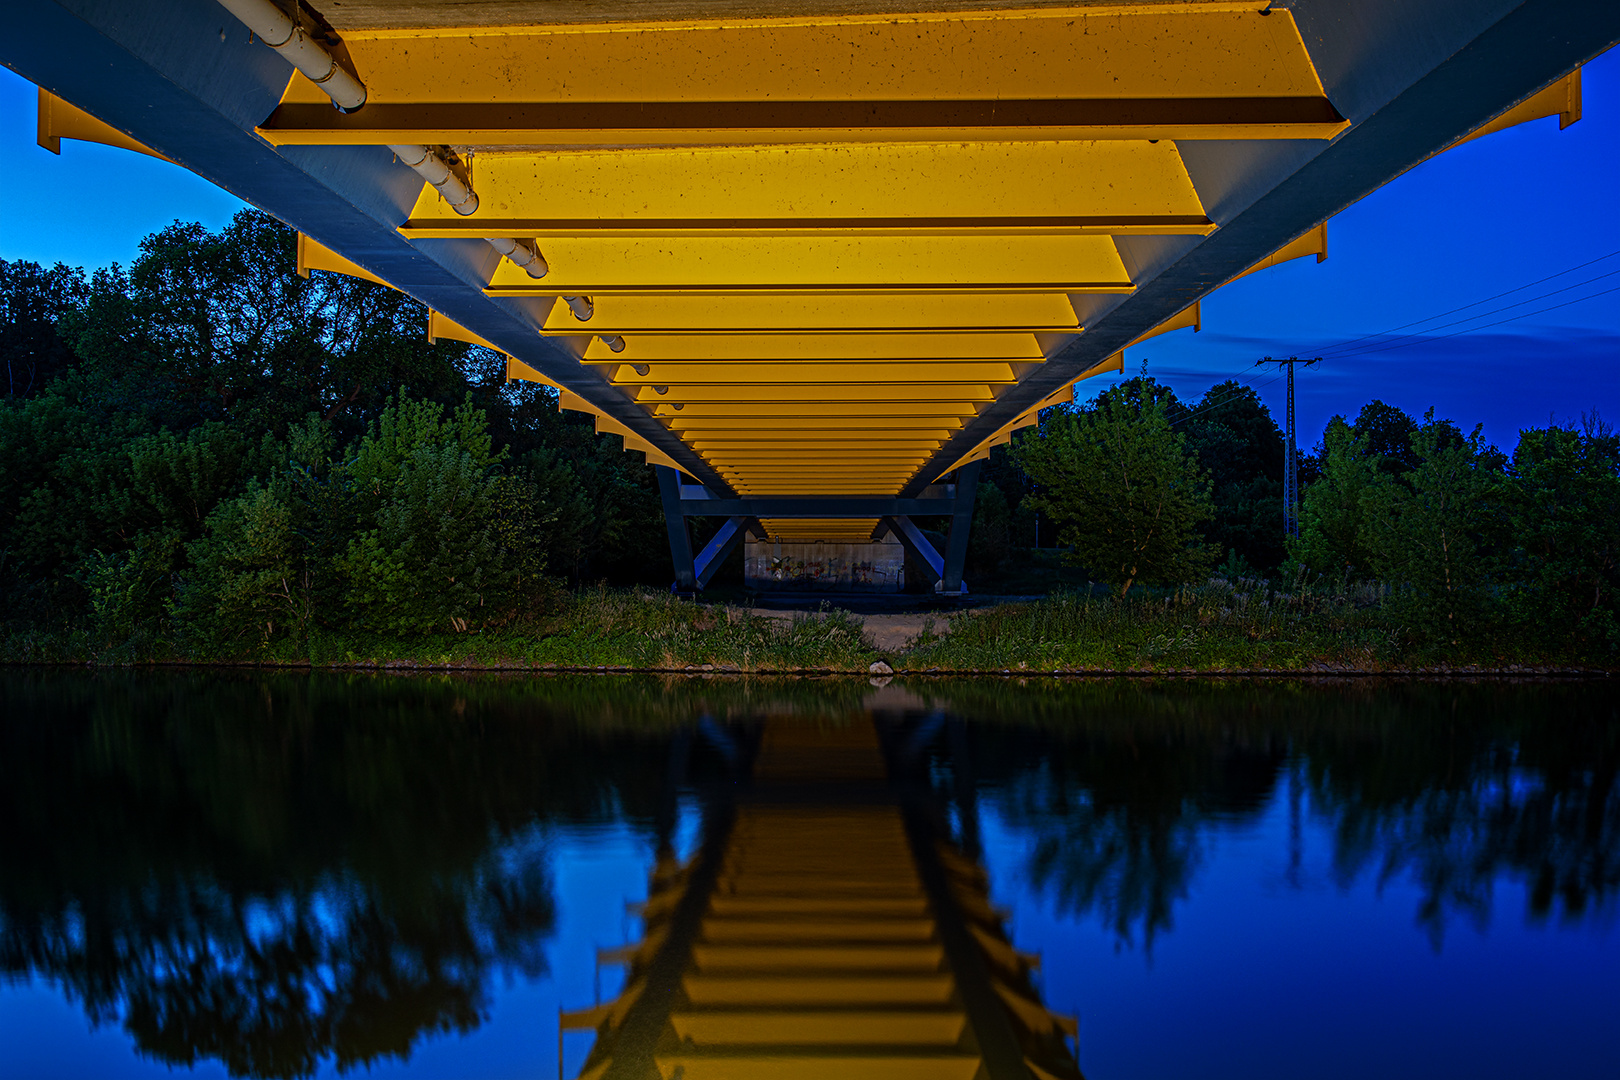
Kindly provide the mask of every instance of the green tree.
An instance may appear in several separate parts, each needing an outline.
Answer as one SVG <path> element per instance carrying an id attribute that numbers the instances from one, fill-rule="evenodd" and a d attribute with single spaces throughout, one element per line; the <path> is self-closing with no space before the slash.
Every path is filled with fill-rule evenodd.
<path id="1" fill-rule="evenodd" d="M 461 367 L 472 348 L 458 342 L 431 344 L 426 341 L 426 309 L 415 300 L 384 285 L 321 271 L 302 278 L 296 272 L 296 232 L 265 214 L 245 209 L 219 232 L 179 222 L 142 240 L 141 253 L 126 271 L 117 266 L 94 274 L 84 300 L 59 321 L 80 359 L 81 396 L 153 418 L 154 425 L 181 432 L 205 419 L 239 422 L 254 433 L 282 433 L 312 410 L 339 424 L 342 434 L 358 434 L 401 386 L 446 402 L 460 399 L 469 382 Z"/>
<path id="2" fill-rule="evenodd" d="M 1186 435 L 1189 448 L 1210 478 L 1213 512 L 1203 531 L 1220 552 L 1232 552 L 1251 565 L 1265 570 L 1278 566 L 1284 558 L 1282 511 L 1283 437 L 1269 411 L 1252 388 L 1231 380 L 1212 386 L 1182 420 L 1171 419 Z"/>
<path id="3" fill-rule="evenodd" d="M 972 573 L 992 574 L 1000 568 L 1010 552 L 1010 515 L 1007 498 L 1000 487 L 993 483 L 982 481 L 977 485 L 967 558 Z"/>
<path id="4" fill-rule="evenodd" d="M 1397 475 L 1417 467 L 1418 459 L 1411 443 L 1418 428 L 1417 420 L 1402 410 L 1375 399 L 1360 409 L 1353 429 L 1361 445 L 1363 453 L 1373 458 L 1383 473 Z"/>
<path id="5" fill-rule="evenodd" d="M 279 460 L 265 480 L 254 480 L 242 495 L 219 504 L 209 517 L 202 536 L 186 546 L 188 569 L 180 574 L 172 609 L 183 644 L 195 655 L 234 654 L 246 645 L 265 645 L 288 638 L 304 642 L 316 629 L 318 615 L 341 620 L 342 588 L 334 562 L 357 532 L 352 497 L 333 458 L 334 438 L 331 426 L 312 413 L 276 450 Z"/>
<path id="6" fill-rule="evenodd" d="M 1375 486 L 1363 494 L 1364 527 L 1361 535 L 1376 575 L 1399 589 L 1397 600 L 1422 634 L 1454 644 L 1479 627 L 1489 604 L 1495 556 L 1502 548 L 1503 455 L 1485 443 L 1479 426 L 1459 445 L 1455 440 L 1455 425 L 1435 420 L 1431 408 L 1411 441 L 1417 466 L 1398 480 Z"/>
<path id="7" fill-rule="evenodd" d="M 533 520 L 544 529 L 545 566 L 550 570 L 578 581 L 592 554 L 592 540 L 599 516 L 570 462 L 555 448 L 543 447 L 527 453 L 513 470 L 513 479 L 525 485 Z"/>
<path id="8" fill-rule="evenodd" d="M 1523 555 L 1518 588 L 1513 599 L 1521 623 L 1558 637 L 1571 633 L 1594 651 L 1612 657 L 1620 648 L 1620 438 L 1594 415 L 1582 431 L 1562 426 L 1522 431 L 1512 460 L 1506 494 L 1512 534 Z"/>
<path id="9" fill-rule="evenodd" d="M 1172 429 L 1156 386 L 1126 383 L 1104 392 L 1090 409 L 1049 412 L 1038 429 L 1017 441 L 1016 459 L 1040 487 L 1034 506 L 1060 526 L 1059 541 L 1072 547 L 1071 561 L 1119 588 L 1123 597 L 1138 580 L 1148 584 L 1174 584 L 1202 577 L 1216 556 L 1202 540 L 1197 527 L 1212 514 L 1206 477 L 1188 451 L 1185 438 Z"/>
<path id="10" fill-rule="evenodd" d="M 510 619 L 526 592 L 539 588 L 542 552 L 507 546 L 525 533 L 517 518 L 531 505 L 495 471 L 505 454 L 494 450 L 483 413 L 466 403 L 447 418 L 438 403 L 411 400 L 401 394 L 361 441 L 345 472 L 353 488 L 359 530 L 338 563 L 347 585 L 346 609 L 361 626 L 394 634 L 467 629 L 470 625 Z"/>
<path id="11" fill-rule="evenodd" d="M 1332 417 L 1324 434 L 1320 458 L 1321 478 L 1305 488 L 1300 515 L 1300 537 L 1289 546 L 1292 557 L 1318 573 L 1363 577 L 1369 574 L 1372 558 L 1366 543 L 1363 500 L 1368 494 L 1388 481 L 1386 475 L 1379 470 L 1379 458 L 1368 454 L 1365 446 L 1342 416 Z"/>
<path id="12" fill-rule="evenodd" d="M 87 286 L 82 270 L 59 264 L 49 271 L 34 262 L 0 260 L 0 374 L 5 398 L 21 398 L 39 394 L 70 366 L 74 355 L 57 329 L 63 314 L 82 304 Z"/>
<path id="13" fill-rule="evenodd" d="M 252 639 L 266 645 L 279 634 L 306 635 L 312 623 L 310 567 L 300 558 L 293 511 L 282 490 L 255 486 L 251 491 L 220 506 L 210 518 L 208 535 L 190 545 L 188 553 L 192 566 L 173 608 L 194 651 L 212 653 Z"/>

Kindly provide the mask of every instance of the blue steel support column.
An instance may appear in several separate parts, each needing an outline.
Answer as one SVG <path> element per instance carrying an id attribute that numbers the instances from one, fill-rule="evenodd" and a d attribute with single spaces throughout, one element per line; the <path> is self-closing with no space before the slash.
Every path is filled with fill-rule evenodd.
<path id="1" fill-rule="evenodd" d="M 666 522 L 675 576 L 672 590 L 679 592 L 694 592 L 698 585 L 690 532 L 680 504 L 680 481 L 678 471 L 667 466 L 655 466 Z"/>
<path id="2" fill-rule="evenodd" d="M 952 520 L 944 561 L 941 586 L 942 594 L 956 594 L 963 592 L 963 572 L 968 545 L 978 480 L 983 464 L 982 460 L 960 467 L 957 472 Z"/>
<path id="3" fill-rule="evenodd" d="M 748 519 L 741 516 L 727 518 L 696 558 L 694 565 L 696 585 L 700 590 L 705 588 L 731 553 L 744 538 Z"/>
<path id="4" fill-rule="evenodd" d="M 906 514 L 884 518 L 885 523 L 901 543 L 908 555 L 931 572 L 936 584 L 942 579 L 944 568 L 944 559 Z"/>

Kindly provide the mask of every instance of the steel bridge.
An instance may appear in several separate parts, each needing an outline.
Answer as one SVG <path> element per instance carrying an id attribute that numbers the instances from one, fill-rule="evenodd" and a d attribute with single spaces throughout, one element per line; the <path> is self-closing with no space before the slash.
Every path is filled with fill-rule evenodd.
<path id="1" fill-rule="evenodd" d="M 1579 66 L 1620 39 L 1620 5 L 1611 0 L 1304 0 L 1048 4 L 991 0 L 599 0 L 10 0 L 0 60 L 40 87 L 40 142 L 79 137 L 155 154 L 197 173 L 300 230 L 300 267 L 361 275 L 407 292 L 431 308 L 430 334 L 479 342 L 507 354 L 509 376 L 539 381 L 658 467 L 679 587 L 701 588 L 743 536 L 861 542 L 893 533 L 948 593 L 959 591 L 979 462 L 1084 379 L 1123 367 L 1125 349 L 1160 332 L 1198 325 L 1200 298 L 1243 274 L 1284 259 L 1326 255 L 1326 220 L 1404 171 L 1466 138 L 1537 117 L 1579 118 Z M 948 550 L 939 553 L 911 520 L 923 514 L 953 517 Z M 699 550 L 687 518 L 725 519 Z"/>

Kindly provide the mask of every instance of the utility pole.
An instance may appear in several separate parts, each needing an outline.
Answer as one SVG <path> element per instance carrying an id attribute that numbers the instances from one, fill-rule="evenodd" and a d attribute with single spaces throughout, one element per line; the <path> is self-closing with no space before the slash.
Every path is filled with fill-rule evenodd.
<path id="1" fill-rule="evenodd" d="M 1299 535 L 1298 509 L 1299 505 L 1297 440 L 1296 436 L 1294 367 L 1297 362 L 1309 368 L 1322 361 L 1320 356 L 1301 362 L 1296 355 L 1285 359 L 1266 357 L 1257 362 L 1257 367 L 1273 363 L 1286 368 L 1287 380 L 1286 428 L 1285 449 L 1283 509 L 1283 520 L 1285 537 L 1292 538 Z"/>

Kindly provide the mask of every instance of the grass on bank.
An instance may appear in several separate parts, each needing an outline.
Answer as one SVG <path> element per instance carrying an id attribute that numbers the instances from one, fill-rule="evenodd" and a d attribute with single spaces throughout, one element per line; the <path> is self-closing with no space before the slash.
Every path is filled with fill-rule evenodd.
<path id="1" fill-rule="evenodd" d="M 1141 594 L 1124 599 L 1061 592 L 1041 600 L 967 611 L 954 618 L 945 634 L 924 633 L 903 656 L 905 666 L 912 670 L 1293 670 L 1322 667 L 1381 670 L 1412 661 L 1414 654 L 1401 627 L 1388 617 L 1380 588 L 1372 585 L 1333 595 L 1313 591 L 1279 592 L 1263 581 L 1214 579 L 1202 586 L 1187 586 L 1158 595 Z"/>
<path id="2" fill-rule="evenodd" d="M 200 654 L 156 627 L 135 639 L 98 643 L 92 631 L 78 628 L 51 638 L 15 634 L 5 640 L 0 656 L 11 662 L 70 662 L 100 665 L 205 662 L 347 666 L 692 669 L 726 672 L 865 671 L 880 656 L 898 671 L 1091 671 L 1390 670 L 1431 667 L 1581 666 L 1613 670 L 1616 658 L 1582 655 L 1572 647 L 1537 646 L 1523 637 L 1484 632 L 1459 643 L 1428 643 L 1408 626 L 1381 586 L 1277 588 L 1263 580 L 1215 578 L 1202 585 L 1121 598 L 1063 591 L 1042 599 L 937 615 L 925 622 L 921 633 L 900 650 L 879 652 L 857 616 L 825 605 L 817 612 L 770 616 L 737 605 L 695 603 L 646 589 L 595 589 L 556 594 L 545 613 L 506 627 L 408 637 L 317 632 L 306 640 L 244 645 Z"/>
<path id="3" fill-rule="evenodd" d="M 875 653 L 858 617 L 833 609 L 786 618 L 761 617 L 742 607 L 694 603 L 652 590 L 600 588 L 552 595 L 545 612 L 503 627 L 410 636 L 319 630 L 303 639 L 241 644 L 226 648 L 194 648 L 167 627 L 144 627 L 132 638 L 101 640 L 92 628 L 73 628 L 51 635 L 28 632 L 11 634 L 0 648 L 0 659 L 15 663 L 86 663 L 97 665 L 186 662 L 300 664 L 323 666 L 415 665 L 419 666 L 683 669 L 693 667 L 729 671 L 865 671 Z"/>
<path id="4" fill-rule="evenodd" d="M 902 656 L 904 667 L 914 671 L 1357 671 L 1559 668 L 1612 671 L 1620 667 L 1620 657 L 1603 634 L 1559 634 L 1504 607 L 1450 623 L 1436 614 L 1435 605 L 1411 594 L 1397 595 L 1380 583 L 1306 582 L 1303 577 L 1288 586 L 1251 577 L 1213 578 L 1202 584 L 1155 592 L 1135 590 L 1129 598 L 1058 592 L 1044 599 L 967 611 L 951 620 L 948 632 L 923 634 Z"/>

